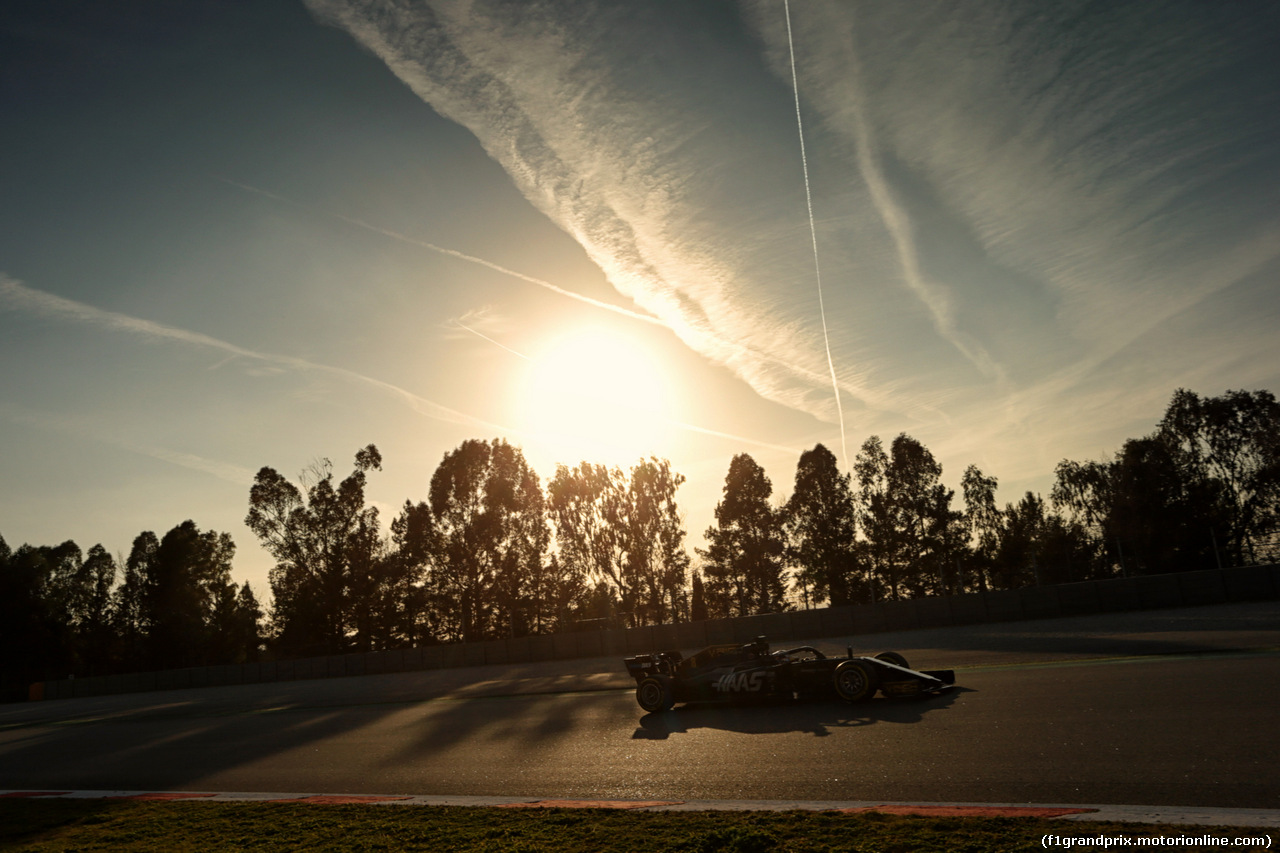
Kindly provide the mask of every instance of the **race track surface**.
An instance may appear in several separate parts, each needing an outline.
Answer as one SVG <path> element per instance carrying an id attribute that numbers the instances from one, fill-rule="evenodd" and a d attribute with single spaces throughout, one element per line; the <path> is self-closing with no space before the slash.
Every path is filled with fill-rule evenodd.
<path id="1" fill-rule="evenodd" d="M 859 653 L 895 647 L 919 667 L 957 667 L 958 689 L 935 698 L 900 702 L 781 704 L 758 706 L 687 706 L 647 716 L 636 704 L 620 661 L 605 660 L 237 687 L 2 706 L 0 710 L 0 789 L 101 789 L 295 791 L 434 794 L 589 799 L 757 799 L 1073 803 L 1111 803 L 1272 809 L 1280 802 L 1280 751 L 1276 730 L 1280 693 L 1280 605 L 1270 603 L 855 637 Z M 835 653 L 844 643 L 818 640 L 817 646 Z"/>

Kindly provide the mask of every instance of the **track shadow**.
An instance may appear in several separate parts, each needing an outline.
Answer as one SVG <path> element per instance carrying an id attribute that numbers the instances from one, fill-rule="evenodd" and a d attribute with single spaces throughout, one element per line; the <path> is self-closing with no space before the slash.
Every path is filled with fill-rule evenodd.
<path id="1" fill-rule="evenodd" d="M 394 766 L 406 761 L 415 762 L 457 752 L 459 744 L 479 744 L 489 747 L 503 747 L 519 752 L 525 752 L 571 740 L 591 724 L 591 720 L 600 716 L 602 704 L 608 706 L 619 701 L 616 690 L 580 694 L 542 694 L 484 697 L 432 702 L 427 713 L 417 714 L 404 726 L 402 742 L 395 754 L 386 759 L 386 766 Z"/>
<path id="2" fill-rule="evenodd" d="M 749 704 L 690 703 L 666 712 L 645 714 L 631 739 L 662 740 L 698 729 L 714 729 L 745 734 L 771 734 L 804 731 L 818 737 L 829 736 L 834 730 L 853 728 L 883 723 L 911 724 L 921 721 L 927 713 L 948 709 L 962 692 L 972 692 L 965 688 L 954 688 L 941 694 L 911 699 L 877 699 L 853 705 L 837 701 L 797 702 L 784 701 Z"/>

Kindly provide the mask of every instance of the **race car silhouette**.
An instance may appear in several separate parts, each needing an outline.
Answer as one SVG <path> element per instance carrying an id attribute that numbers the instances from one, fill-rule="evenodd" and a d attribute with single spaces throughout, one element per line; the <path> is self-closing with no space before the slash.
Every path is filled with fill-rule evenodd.
<path id="1" fill-rule="evenodd" d="M 636 700 L 646 712 L 668 711 L 676 702 L 748 701 L 766 699 L 811 699 L 838 698 L 848 702 L 860 702 L 871 699 L 878 691 L 887 698 L 917 696 L 945 691 L 954 685 L 955 677 L 952 670 L 919 671 L 911 669 L 903 656 L 895 652 L 883 652 L 871 657 L 854 656 L 851 649 L 846 657 L 828 657 L 811 645 L 771 652 L 765 637 L 744 644 L 712 645 L 685 659 L 679 651 L 666 651 L 625 658 L 626 670 L 637 680 Z"/>

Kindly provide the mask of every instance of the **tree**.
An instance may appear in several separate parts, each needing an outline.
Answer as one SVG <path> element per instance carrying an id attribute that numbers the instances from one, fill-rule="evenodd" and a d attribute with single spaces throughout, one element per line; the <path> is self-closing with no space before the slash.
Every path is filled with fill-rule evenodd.
<path id="1" fill-rule="evenodd" d="M 817 597 L 826 599 L 835 607 L 865 598 L 867 580 L 859 575 L 856 545 L 856 514 L 849 476 L 839 473 L 835 455 L 820 443 L 812 449 L 801 454 L 797 467 L 794 490 L 783 511 L 784 526 L 787 542 L 787 560 L 799 568 L 801 578 Z"/>
<path id="2" fill-rule="evenodd" d="M 233 583 L 224 584 L 218 592 L 212 616 L 209 662 L 216 664 L 238 664 L 256 661 L 260 655 L 262 610 L 248 582 L 238 587 Z"/>
<path id="3" fill-rule="evenodd" d="M 589 608 L 585 598 L 578 607 L 584 616 L 598 617 L 611 615 L 613 602 L 633 621 L 637 602 L 637 593 L 627 571 L 629 553 L 627 540 L 621 526 L 627 484 L 621 469 L 585 462 L 573 468 L 559 464 L 547 490 L 547 509 L 554 530 L 558 561 L 568 575 L 577 578 L 584 588 L 589 583 L 595 586 L 590 598 L 599 599 L 597 606 Z M 596 612 L 601 606 L 609 607 L 608 612 Z"/>
<path id="4" fill-rule="evenodd" d="M 446 639 L 472 641 L 521 633 L 522 624 L 530 610 L 544 605 L 531 599 L 530 590 L 538 587 L 549 536 L 544 517 L 542 487 L 518 449 L 497 438 L 491 442 L 469 440 L 445 456 L 431 479 L 430 504 L 435 520 L 435 549 L 430 587 L 441 619 L 439 627 Z"/>
<path id="5" fill-rule="evenodd" d="M 113 590 L 118 570 L 115 560 L 101 544 L 93 545 L 74 575 L 70 619 L 74 631 L 78 656 L 85 673 L 91 675 L 104 674 L 114 666 L 116 638 L 113 623 Z"/>
<path id="6" fill-rule="evenodd" d="M 1051 498 L 1055 506 L 1068 511 L 1070 523 L 1078 526 L 1091 540 L 1084 576 L 1101 579 L 1119 572 L 1138 574 L 1186 570 L 1213 563 L 1211 528 L 1229 529 L 1220 481 L 1198 476 L 1179 460 L 1178 451 L 1160 434 L 1128 440 L 1112 460 L 1081 463 L 1065 460 L 1057 466 Z"/>
<path id="7" fill-rule="evenodd" d="M 869 572 L 869 582 L 872 602 L 878 601 L 888 592 L 889 597 L 896 597 L 898 585 L 898 568 L 895 562 L 898 536 L 892 504 L 889 476 L 890 460 L 878 436 L 872 436 L 864 441 L 854 461 L 854 473 L 859 484 L 855 497 L 855 512 L 857 523 L 864 537 L 858 544 Z"/>
<path id="8" fill-rule="evenodd" d="M 160 542 L 153 532 L 147 531 L 134 538 L 129 555 L 124 561 L 123 580 L 112 593 L 112 624 L 116 634 L 117 658 L 122 668 L 127 671 L 146 668 L 149 664 L 147 657 L 147 627 L 144 623 L 143 602 L 145 591 L 144 571 Z"/>
<path id="9" fill-rule="evenodd" d="M 377 509 L 365 506 L 366 473 L 373 469 L 381 470 L 381 455 L 372 443 L 356 453 L 354 471 L 335 487 L 331 462 L 322 459 L 300 478 L 307 495 L 271 468 L 265 466 L 257 474 L 250 492 L 250 509 L 245 522 L 277 562 L 268 575 L 274 599 L 272 618 L 278 646 L 293 654 L 342 653 L 353 646 L 369 648 L 369 574 L 379 562 L 381 546 Z"/>
<path id="10" fill-rule="evenodd" d="M 11 552 L 6 544 L 0 550 L 0 555 L 8 556 L 0 564 L 0 662 L 0 683 L 13 698 L 19 698 L 29 682 L 66 676 L 76 670 L 77 658 L 70 623 L 69 580 L 80 566 L 82 554 L 77 544 L 69 540 L 60 545 L 36 547 L 24 544 Z"/>
<path id="11" fill-rule="evenodd" d="M 432 570 L 432 559 L 438 548 L 435 520 L 429 503 L 406 501 L 400 514 L 391 523 L 392 550 L 388 560 L 394 567 L 393 595 L 389 595 L 381 610 L 388 633 L 395 643 L 411 647 L 433 638 L 432 627 L 438 620 L 432 608 L 433 599 L 427 586 L 427 579 Z"/>
<path id="12" fill-rule="evenodd" d="M 1103 530 L 1108 540 L 1115 544 L 1117 560 L 1122 560 L 1127 572 L 1141 574 L 1190 570 L 1212 563 L 1212 537 L 1209 529 L 1224 516 L 1220 509 L 1223 503 L 1216 482 L 1191 477 L 1191 472 L 1180 466 L 1170 445 L 1157 435 L 1126 441 L 1109 470 L 1110 504 Z"/>
<path id="13" fill-rule="evenodd" d="M 632 468 L 621 522 L 628 555 L 625 568 L 631 586 L 635 591 L 635 615 L 640 624 L 665 623 L 686 616 L 683 599 L 690 560 L 684 546 L 685 531 L 674 494 L 686 478 L 671 470 L 669 461 L 651 458 L 639 462 Z"/>
<path id="14" fill-rule="evenodd" d="M 955 548 L 957 543 L 956 529 L 961 517 L 950 506 L 954 493 L 940 483 L 942 467 L 924 445 L 902 433 L 893 441 L 889 474 L 889 493 L 897 534 L 899 576 L 907 594 L 916 596 L 934 592 L 950 592 L 953 585 Z"/>
<path id="15" fill-rule="evenodd" d="M 785 544 L 781 513 L 769 504 L 772 486 L 763 469 L 748 454 L 739 454 L 731 461 L 722 499 L 714 510 L 717 524 L 706 531 L 708 549 L 696 551 L 704 560 L 703 571 L 707 579 L 705 593 L 709 613 L 715 616 L 744 616 L 787 609 L 783 559 Z"/>
<path id="16" fill-rule="evenodd" d="M 154 535 L 143 534 L 139 539 L 144 541 L 148 553 L 133 561 L 139 570 L 142 586 L 140 611 L 151 665 L 158 669 L 213 664 L 218 604 L 231 585 L 230 570 L 235 547 L 229 534 L 200 530 L 193 521 L 187 520 L 168 531 L 153 551 L 149 548 Z"/>
<path id="17" fill-rule="evenodd" d="M 995 500 L 995 491 L 998 485 L 997 477 L 984 475 L 977 466 L 970 464 L 962 477 L 962 490 L 965 506 L 963 520 L 969 539 L 968 563 L 978 588 L 985 591 L 991 582 L 1002 529 L 1002 516 Z"/>
<path id="18" fill-rule="evenodd" d="M 685 532 L 675 495 L 685 478 L 672 470 L 668 460 L 653 458 L 639 461 L 627 475 L 619 468 L 584 462 L 572 469 L 560 464 L 548 488 L 548 510 L 555 532 L 558 557 L 568 577 L 596 585 L 584 602 L 583 612 L 602 617 L 585 601 L 594 601 L 597 609 L 613 601 L 613 607 L 623 612 L 632 626 L 666 622 L 683 615 L 689 557 L 684 547 Z"/>
<path id="19" fill-rule="evenodd" d="M 1064 583 L 1089 579 L 1088 566 L 1092 551 L 1086 532 L 1080 524 L 1048 511 L 1042 498 L 1038 495 L 1028 491 L 1018 503 L 1007 505 L 1003 513 L 1003 523 L 993 567 L 994 586 L 1009 589 L 1035 585 Z"/>
<path id="20" fill-rule="evenodd" d="M 1269 391 L 1229 391 L 1219 397 L 1202 398 L 1189 390 L 1176 390 L 1156 434 L 1169 447 L 1174 463 L 1200 498 L 1216 494 L 1221 500 L 1219 507 L 1226 516 L 1220 523 L 1231 563 L 1257 562 L 1260 542 L 1280 523 L 1280 404 Z"/>
<path id="21" fill-rule="evenodd" d="M 692 584 L 690 614 L 690 620 L 695 622 L 708 620 L 708 613 L 703 580 L 700 572 L 694 571 L 692 575 Z"/>
<path id="22" fill-rule="evenodd" d="M 955 589 L 955 559 L 963 543 L 962 515 L 950 508 L 954 493 L 940 483 L 941 466 L 922 443 L 905 434 L 898 435 L 887 455 L 878 437 L 873 436 L 865 442 L 853 466 L 859 479 L 858 512 L 870 560 L 888 597 L 893 599 Z"/>

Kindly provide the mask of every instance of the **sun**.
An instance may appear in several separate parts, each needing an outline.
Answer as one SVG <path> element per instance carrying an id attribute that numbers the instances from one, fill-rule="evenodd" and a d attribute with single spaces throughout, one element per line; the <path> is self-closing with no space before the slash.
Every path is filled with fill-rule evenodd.
<path id="1" fill-rule="evenodd" d="M 636 339 L 600 328 L 584 328 L 554 339 L 545 350 L 530 359 L 529 367 L 521 387 L 520 415 L 524 432 L 554 461 L 572 466 L 584 461 L 626 466 L 647 455 L 663 455 L 671 436 L 671 384 L 659 359 Z"/>

